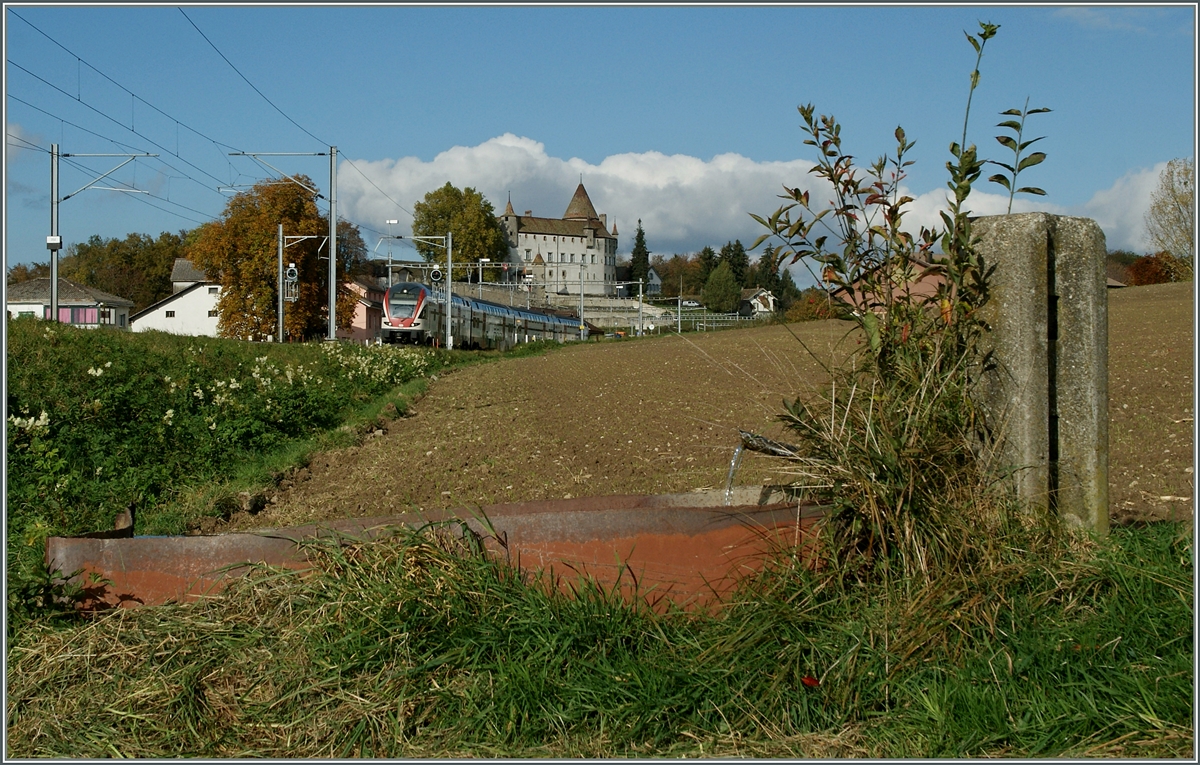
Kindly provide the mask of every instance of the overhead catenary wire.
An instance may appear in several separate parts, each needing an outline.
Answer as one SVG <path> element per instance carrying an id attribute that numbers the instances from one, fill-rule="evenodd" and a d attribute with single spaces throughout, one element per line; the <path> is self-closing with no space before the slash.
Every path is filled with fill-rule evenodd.
<path id="1" fill-rule="evenodd" d="M 7 63 L 28 74 L 48 86 L 88 108 L 122 128 L 147 141 L 159 149 L 178 158 L 196 170 L 211 178 L 219 184 L 222 180 L 186 159 L 174 154 L 171 150 L 139 132 L 131 125 L 126 125 L 85 101 L 76 99 L 64 90 L 10 59 L 6 59 Z"/>
<path id="2" fill-rule="evenodd" d="M 179 11 L 221 58 L 266 102 L 292 124 L 306 134 L 323 145 L 327 146 L 331 145 L 328 141 L 323 141 L 298 123 L 275 104 L 236 67 L 205 34 L 199 27 L 180 6 Z"/>
<path id="3" fill-rule="evenodd" d="M 265 101 L 288 121 L 307 135 L 323 145 L 328 146 L 332 144 L 317 137 L 285 112 L 271 100 L 245 75 L 236 66 L 211 40 L 187 14 L 183 9 L 179 8 L 180 12 L 220 57 Z M 410 215 L 414 214 L 395 200 L 378 186 L 371 178 L 364 173 L 348 158 L 343 157 L 343 162 L 348 164 L 379 192 L 399 209 Z"/>
<path id="4" fill-rule="evenodd" d="M 218 187 L 213 187 L 159 157 L 158 161 L 179 175 L 220 195 L 220 186 L 225 185 L 221 179 L 185 158 L 178 151 L 178 145 L 174 151 L 136 130 L 131 117 L 129 126 L 82 99 L 81 91 L 74 95 L 8 58 L 8 63 L 65 96 L 74 100 L 104 118 L 148 142 L 160 150 L 180 160 L 217 183 Z M 7 9 L 17 18 L 76 60 L 79 65 L 84 65 L 130 96 L 176 124 L 176 129 L 182 127 L 218 147 L 240 151 L 236 147 L 211 137 L 156 106 L 86 60 L 13 10 Z M 206 42 L 260 97 L 292 124 L 310 137 L 325 145 L 329 145 L 301 125 L 273 102 L 237 68 L 188 15 L 181 7 L 181 13 Z M 6 94 L 18 102 L 82 131 L 127 149 L 141 148 L 103 135 L 57 116 L 16 96 Z M 343 162 L 348 164 L 377 191 L 399 209 L 412 216 L 413 212 L 394 199 L 352 161 L 344 157 Z M 151 195 L 154 199 L 183 208 L 212 219 L 208 214 L 165 198 Z M 353 222 L 339 214 L 337 219 L 383 237 L 383 232 Z M 170 210 L 163 210 L 172 214 L 180 215 Z M 225 160 L 232 172 L 232 164 Z"/>
<path id="5" fill-rule="evenodd" d="M 104 140 L 108 141 L 121 148 L 138 151 L 145 151 L 142 147 L 135 146 L 104 135 L 65 119 L 46 110 L 36 106 L 12 94 L 7 94 L 8 97 L 24 105 L 74 128 Z M 218 190 L 206 183 L 195 178 L 184 171 L 176 167 L 158 156 L 156 160 L 177 173 L 204 188 L 220 194 Z"/>
<path id="6" fill-rule="evenodd" d="M 90 63 L 10 8 L 8 10 L 12 15 L 26 24 L 82 64 L 86 65 L 93 71 L 150 108 L 199 136 L 218 145 L 238 151 L 236 147 L 226 144 L 208 136 L 184 122 L 164 111 L 135 93 Z M 75 98 L 82 103 L 81 94 L 77 93 Z M 179 156 L 176 151 L 174 156 Z"/>

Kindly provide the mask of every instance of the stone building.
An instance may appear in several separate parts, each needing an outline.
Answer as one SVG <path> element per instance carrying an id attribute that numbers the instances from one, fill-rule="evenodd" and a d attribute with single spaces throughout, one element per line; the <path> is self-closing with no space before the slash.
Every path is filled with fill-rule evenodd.
<path id="1" fill-rule="evenodd" d="M 615 222 L 609 231 L 606 215 L 597 213 L 582 183 L 580 182 L 562 218 L 535 217 L 529 209 L 521 217 L 515 213 L 510 199 L 500 220 L 508 240 L 509 248 L 507 272 L 513 280 L 530 280 L 544 287 L 548 293 L 580 294 L 601 296 L 614 295 L 617 253 L 617 228 Z"/>

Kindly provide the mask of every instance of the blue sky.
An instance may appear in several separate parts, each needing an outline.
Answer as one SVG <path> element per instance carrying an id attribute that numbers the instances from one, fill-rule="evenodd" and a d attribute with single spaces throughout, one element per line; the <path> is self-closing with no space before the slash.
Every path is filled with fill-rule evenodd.
<path id="1" fill-rule="evenodd" d="M 149 195 L 90 189 L 61 203 L 60 228 L 65 242 L 185 229 L 220 215 L 231 193 L 217 187 L 254 183 L 268 171 L 228 151 L 317 152 L 337 144 L 339 214 L 360 225 L 370 247 L 391 218 L 406 232 L 414 202 L 447 181 L 481 190 L 501 212 L 509 192 L 517 212 L 561 216 L 581 175 L 596 207 L 620 227 L 620 252 L 629 252 L 639 218 L 654 253 L 690 252 L 736 238 L 748 243 L 760 232 L 748 214 L 774 211 L 781 184 L 805 184 L 815 153 L 803 144 L 797 105 L 810 102 L 841 120 L 846 149 L 868 161 L 891 149 L 897 124 L 917 143 L 907 187 L 916 200 L 909 221 L 932 224 L 945 195 L 947 145 L 960 137 L 973 53 L 963 36 L 983 19 L 1002 26 L 986 49 L 968 137 L 988 158 L 1006 159 L 995 138 L 999 112 L 1025 103 L 1054 109 L 1028 123 L 1049 159 L 1021 179 L 1049 193 L 1013 206 L 1096 218 L 1113 248 L 1146 249 L 1141 220 L 1161 168 L 1169 159 L 1195 155 L 1195 15 L 1190 6 L 498 7 L 279 7 L 183 6 L 124 7 L 11 5 L 5 9 L 5 257 L 8 264 L 46 259 L 51 142 L 67 153 L 148 152 L 163 156 L 134 162 L 100 185 L 136 187 Z M 68 194 L 122 160 L 80 157 L 62 165 L 60 192 Z M 306 173 L 324 190 L 330 181 L 326 157 L 269 158 L 283 171 Z M 979 214 L 1002 212 L 1008 198 L 997 185 L 983 184 L 971 203 Z M 277 107 L 277 111 L 222 59 L 187 18 Z"/>

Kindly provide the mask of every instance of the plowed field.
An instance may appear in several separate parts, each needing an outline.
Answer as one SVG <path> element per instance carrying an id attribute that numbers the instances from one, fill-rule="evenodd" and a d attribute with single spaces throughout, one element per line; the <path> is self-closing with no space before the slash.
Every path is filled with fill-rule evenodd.
<path id="1" fill-rule="evenodd" d="M 850 326 L 839 322 L 813 323 L 575 345 L 539 357 L 510 359 L 464 368 L 437 379 L 409 414 L 358 446 L 315 456 L 308 467 L 283 483 L 258 515 L 237 514 L 223 529 L 284 526 L 337 517 L 389 515 L 413 508 L 467 507 L 491 503 L 633 493 L 671 493 L 724 486 L 740 428 L 788 441 L 778 417 L 784 400 L 807 395 L 827 380 L 821 367 L 805 349 L 828 359 Z M 1193 285 L 1179 284 L 1110 290 L 1110 504 L 1114 522 L 1191 515 L 1193 504 Z M 777 460 L 748 453 L 737 474 L 738 484 L 780 483 Z"/>

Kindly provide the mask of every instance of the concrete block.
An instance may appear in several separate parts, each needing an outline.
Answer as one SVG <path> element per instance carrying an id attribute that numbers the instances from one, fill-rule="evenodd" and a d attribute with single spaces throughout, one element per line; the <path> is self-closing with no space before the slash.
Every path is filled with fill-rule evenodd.
<path id="1" fill-rule="evenodd" d="M 1107 462 L 1107 299 L 1105 281 L 1105 238 L 1097 223 L 1089 219 L 1029 213 L 975 219 L 973 232 L 981 238 L 977 250 L 987 265 L 996 264 L 991 284 L 991 299 L 982 314 L 992 327 L 989 344 L 995 366 L 981 381 L 981 397 L 997 436 L 994 448 L 985 454 L 994 469 L 1009 474 L 1018 497 L 1027 504 L 1054 508 L 1066 520 L 1104 534 L 1108 529 Z"/>

